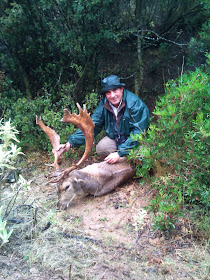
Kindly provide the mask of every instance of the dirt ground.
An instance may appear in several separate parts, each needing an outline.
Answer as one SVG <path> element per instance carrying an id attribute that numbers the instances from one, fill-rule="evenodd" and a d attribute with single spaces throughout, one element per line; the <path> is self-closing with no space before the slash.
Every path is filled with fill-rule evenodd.
<path id="1" fill-rule="evenodd" d="M 46 154 L 41 155 L 36 153 L 22 161 L 22 176 L 26 179 L 12 184 L 3 184 L 1 188 L 1 203 L 4 207 L 8 231 L 14 229 L 9 242 L 0 248 L 0 280 L 27 279 L 60 279 L 69 280 L 84 279 L 105 280 L 130 279 L 134 280 L 147 279 L 209 279 L 209 249 L 207 240 L 198 240 L 194 238 L 190 229 L 190 224 L 186 224 L 186 219 L 181 221 L 173 235 L 167 237 L 158 232 L 154 232 L 152 228 L 152 214 L 148 213 L 145 209 L 153 195 L 148 185 L 139 186 L 139 179 L 135 179 L 125 183 L 109 194 L 99 197 L 88 196 L 74 201 L 70 207 L 64 211 L 56 210 L 57 195 L 55 186 L 47 184 L 46 174 L 50 170 L 43 164 L 51 160 Z"/>

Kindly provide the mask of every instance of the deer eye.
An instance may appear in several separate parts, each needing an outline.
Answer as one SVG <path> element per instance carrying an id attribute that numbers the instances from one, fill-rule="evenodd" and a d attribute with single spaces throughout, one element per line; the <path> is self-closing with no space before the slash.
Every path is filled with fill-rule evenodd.
<path id="1" fill-rule="evenodd" d="M 68 190 L 70 186 L 68 184 L 65 188 L 65 192 L 66 191 Z"/>

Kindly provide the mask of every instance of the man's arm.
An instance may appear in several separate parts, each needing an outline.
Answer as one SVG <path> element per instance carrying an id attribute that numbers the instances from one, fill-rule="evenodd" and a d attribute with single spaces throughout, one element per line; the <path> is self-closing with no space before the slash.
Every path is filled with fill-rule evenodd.
<path id="1" fill-rule="evenodd" d="M 118 153 L 121 157 L 129 154 L 129 151 L 133 148 L 138 145 L 138 142 L 132 139 L 132 135 L 140 134 L 141 133 L 147 130 L 149 122 L 149 111 L 146 105 L 140 100 L 138 101 L 136 105 L 129 109 L 130 119 L 129 125 L 130 127 L 130 137 L 123 143 L 118 147 Z"/>
<path id="2" fill-rule="evenodd" d="M 56 150 L 53 149 L 52 151 L 55 156 L 56 154 L 58 158 L 62 156 L 63 153 L 68 151 L 72 146 L 68 141 L 66 144 L 60 144 Z"/>

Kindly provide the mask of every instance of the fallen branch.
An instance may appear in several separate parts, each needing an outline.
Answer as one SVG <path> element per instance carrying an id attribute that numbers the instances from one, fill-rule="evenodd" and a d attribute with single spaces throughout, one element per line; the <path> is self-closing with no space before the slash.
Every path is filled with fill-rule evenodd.
<path id="1" fill-rule="evenodd" d="M 99 245 L 103 248 L 105 248 L 99 241 L 85 236 L 81 236 L 73 235 L 63 232 L 59 232 L 61 233 L 57 233 L 65 237 L 69 238 L 73 238 L 81 240 L 85 240 L 95 243 Z"/>

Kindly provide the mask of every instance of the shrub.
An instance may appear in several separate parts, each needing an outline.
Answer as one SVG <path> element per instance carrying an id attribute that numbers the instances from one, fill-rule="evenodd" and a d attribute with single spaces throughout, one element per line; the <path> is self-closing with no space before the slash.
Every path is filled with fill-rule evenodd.
<path id="1" fill-rule="evenodd" d="M 196 205 L 200 209 L 202 209 L 203 216 L 208 215 L 209 199 L 209 145 L 210 127 L 209 112 L 210 106 L 209 95 L 209 83 L 208 74 L 201 68 L 193 72 L 182 76 L 176 81 L 173 80 L 167 83 L 167 93 L 158 100 L 153 113 L 157 120 L 152 122 L 146 135 L 141 134 L 136 136 L 141 146 L 137 151 L 132 151 L 130 157 L 135 159 L 137 163 L 140 159 L 141 164 L 137 164 L 137 174 L 147 179 L 152 179 L 151 187 L 156 191 L 156 197 L 151 203 L 149 209 L 155 213 L 154 225 L 155 229 L 170 232 L 174 227 L 176 222 L 185 208 L 192 208 Z M 150 169 L 156 176 L 151 178 L 148 172 Z"/>
<path id="2" fill-rule="evenodd" d="M 13 118 L 13 122 L 20 133 L 21 146 L 25 149 L 29 148 L 32 149 L 50 149 L 50 143 L 45 134 L 40 132 L 40 130 L 35 121 L 36 115 L 41 116 L 45 124 L 52 127 L 61 137 L 61 141 L 64 141 L 64 137 L 69 134 L 65 131 L 69 130 L 68 126 L 61 123 L 61 121 L 63 114 L 63 109 L 67 107 L 67 109 L 69 104 L 63 96 L 59 101 L 53 101 L 53 95 L 46 93 L 46 94 L 33 100 L 29 100 L 23 97 L 17 99 L 15 103 L 11 104 L 11 106 L 7 107 L 7 111 L 5 113 L 5 120 L 9 117 Z"/>
<path id="3" fill-rule="evenodd" d="M 8 170 L 13 169 L 15 169 L 14 165 L 18 155 L 22 154 L 20 150 L 13 142 L 19 142 L 16 136 L 19 133 L 11 123 L 10 120 L 3 124 L 3 120 L 0 120 L 0 176 L 1 182 L 8 174 Z M 1 217 L 3 209 L 2 205 L 0 208 L 0 238 L 2 241 L 1 245 L 0 243 L 0 248 L 6 243 L 9 241 L 9 238 L 12 233 L 12 229 L 10 232 L 7 232 L 6 226 L 7 220 L 3 221 L 2 217 Z M 0 193 L 0 199 L 1 197 L 1 191 Z"/>
<path id="4" fill-rule="evenodd" d="M 51 153 L 52 147 L 50 142 L 47 137 L 40 129 L 36 124 L 35 120 L 36 116 L 41 116 L 45 125 L 49 126 L 55 130 L 59 134 L 61 139 L 61 143 L 67 142 L 69 135 L 76 131 L 76 128 L 72 125 L 66 125 L 61 122 L 64 112 L 64 108 L 68 108 L 70 112 L 79 112 L 74 101 L 68 94 L 67 90 L 71 91 L 71 85 L 65 85 L 62 89 L 58 98 L 48 92 L 43 91 L 43 95 L 38 97 L 33 100 L 28 99 L 22 96 L 18 97 L 18 94 L 14 94 L 12 101 L 10 101 L 5 93 L 6 88 L 5 86 L 2 95 L 0 99 L 0 107 L 4 113 L 4 118 L 7 119 L 12 118 L 15 126 L 19 131 L 19 138 L 21 142 L 20 145 L 24 150 L 29 149 L 35 150 L 38 149 L 43 150 L 41 149 L 47 150 Z M 94 109 L 97 101 L 97 95 L 93 92 L 88 94 L 85 100 L 88 109 Z"/>
<path id="5" fill-rule="evenodd" d="M 4 222 L 1 217 L 1 216 L 3 208 L 3 206 L 1 206 L 0 209 L 0 238 L 2 241 L 0 245 L 0 249 L 5 243 L 9 242 L 9 239 L 13 231 L 12 229 L 10 232 L 7 232 L 6 226 L 7 222 L 6 219 Z"/>
<path id="6" fill-rule="evenodd" d="M 14 165 L 15 161 L 16 160 L 18 155 L 22 154 L 20 150 L 22 148 L 18 148 L 13 142 L 19 142 L 19 140 L 15 136 L 19 133 L 18 132 L 15 127 L 11 124 L 10 120 L 3 124 L 3 120 L 0 120 L 0 179 L 3 180 L 8 174 L 7 170 L 10 169 L 15 169 Z"/>

